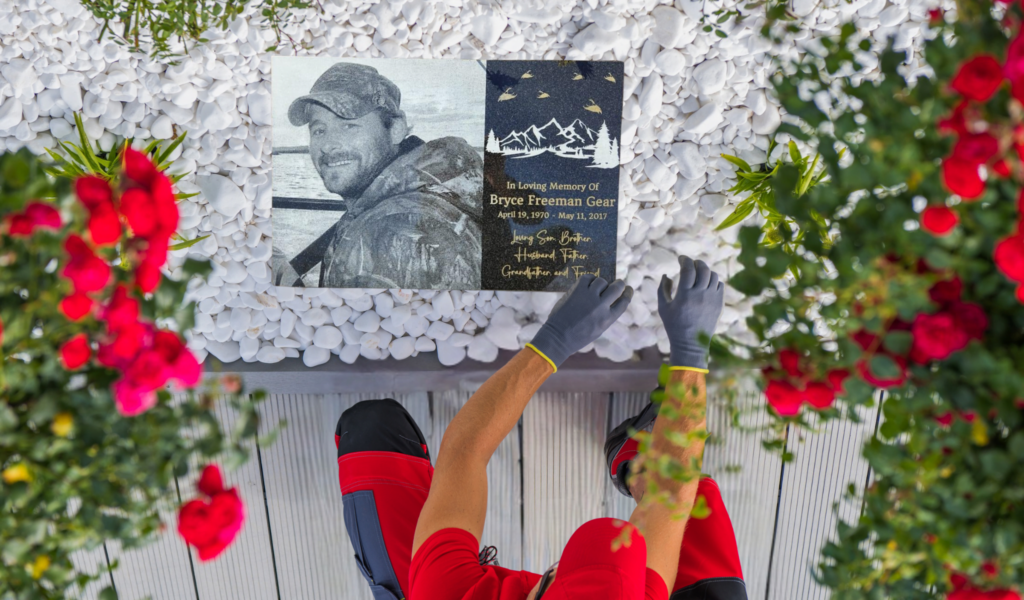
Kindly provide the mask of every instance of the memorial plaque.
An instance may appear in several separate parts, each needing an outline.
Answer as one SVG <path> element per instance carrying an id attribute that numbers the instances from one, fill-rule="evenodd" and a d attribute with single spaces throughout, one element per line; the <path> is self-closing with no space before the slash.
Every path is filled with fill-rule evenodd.
<path id="1" fill-rule="evenodd" d="M 620 62 L 541 61 L 486 61 L 273 57 L 272 62 L 273 133 L 272 211 L 274 284 L 281 286 L 545 291 L 565 291 L 587 272 L 612 279 L 615 273 L 623 66 Z"/>

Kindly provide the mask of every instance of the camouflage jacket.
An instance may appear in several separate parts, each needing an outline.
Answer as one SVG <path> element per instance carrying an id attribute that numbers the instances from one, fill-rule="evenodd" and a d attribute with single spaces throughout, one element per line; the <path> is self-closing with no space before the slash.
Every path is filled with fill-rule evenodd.
<path id="1" fill-rule="evenodd" d="M 333 238 L 323 257 L 322 287 L 480 289 L 483 162 L 479 153 L 461 138 L 447 137 L 424 143 L 417 138 L 408 138 L 402 146 L 413 146 L 387 166 L 359 198 L 348 199 L 348 209 L 338 221 Z"/>

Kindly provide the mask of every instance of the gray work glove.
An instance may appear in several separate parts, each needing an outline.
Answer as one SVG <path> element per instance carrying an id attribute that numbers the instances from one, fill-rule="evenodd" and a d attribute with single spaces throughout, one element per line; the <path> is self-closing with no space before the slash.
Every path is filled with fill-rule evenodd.
<path id="1" fill-rule="evenodd" d="M 550 362 L 555 371 L 568 357 L 594 341 L 625 312 L 633 295 L 633 289 L 619 279 L 609 284 L 603 279 L 589 274 L 581 277 L 574 287 L 554 308 L 551 314 L 529 345 Z"/>
<path id="2" fill-rule="evenodd" d="M 679 259 L 680 267 L 680 280 L 675 297 L 671 297 L 672 283 L 668 276 L 663 276 L 658 296 L 660 316 L 664 324 L 670 343 L 670 366 L 706 371 L 710 340 L 715 331 L 724 303 L 724 284 L 720 282 L 718 274 L 710 270 L 707 264 L 700 260 L 696 261 L 682 255 Z M 706 340 L 701 342 L 702 333 Z"/>

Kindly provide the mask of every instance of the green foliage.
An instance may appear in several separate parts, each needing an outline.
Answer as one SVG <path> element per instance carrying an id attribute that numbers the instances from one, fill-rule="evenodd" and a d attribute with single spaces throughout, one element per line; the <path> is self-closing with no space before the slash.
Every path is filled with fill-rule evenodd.
<path id="1" fill-rule="evenodd" d="M 188 52 L 189 47 L 208 41 L 203 35 L 211 29 L 226 30 L 232 20 L 243 14 L 247 3 L 240 0 L 82 0 L 82 4 L 103 22 L 99 38 L 109 33 L 116 43 L 130 47 L 137 52 L 147 50 L 155 58 L 175 57 Z M 296 12 L 314 7 L 322 14 L 323 8 L 320 0 L 258 0 L 257 10 L 262 19 L 260 26 L 274 31 L 279 46 L 284 36 L 295 47 L 305 47 L 305 43 L 298 43 L 285 32 L 284 28 L 296 19 Z M 184 52 L 175 51 L 172 47 L 175 39 L 184 45 Z"/>
<path id="2" fill-rule="evenodd" d="M 99 340 L 106 326 L 91 315 L 72 323 L 58 311 L 59 301 L 71 291 L 69 282 L 58 274 L 67 259 L 61 245 L 69 233 L 84 230 L 85 211 L 73 197 L 69 179 L 48 175 L 42 163 L 27 150 L 0 155 L 0 219 L 23 208 L 29 200 L 44 198 L 60 210 L 65 224 L 61 230 L 38 229 L 29 239 L 0 235 L 0 322 L 4 323 L 0 352 L 0 470 L 4 475 L 0 488 L 0 598 L 63 598 L 73 584 L 83 585 L 98 574 L 77 572 L 69 558 L 74 551 L 94 549 L 105 541 L 118 541 L 125 549 L 143 545 L 174 524 L 161 521 L 159 510 L 173 510 L 180 502 L 175 485 L 193 466 L 220 459 L 227 465 L 245 460 L 260 419 L 255 407 L 264 394 L 249 395 L 236 386 L 231 394 L 211 387 L 174 396 L 161 389 L 156 406 L 136 417 L 122 417 L 115 408 L 110 387 L 120 374 L 92 362 L 72 373 L 63 367 L 58 348 L 78 332 Z M 210 263 L 188 260 L 183 267 L 187 279 L 176 281 L 165 278 L 155 294 L 140 299 L 142 315 L 149 320 L 176 323 L 181 331 L 192 326 L 195 303 L 182 304 L 189 278 L 210 273 Z M 223 431 L 212 409 L 216 402 L 228 403 L 237 415 L 236 426 Z M 113 268 L 113 279 L 131 284 L 129 272 Z M 116 248 L 97 248 L 104 260 L 116 260 Z"/>
<path id="3" fill-rule="evenodd" d="M 980 588 L 1013 588 L 1024 582 L 1024 521 L 1019 508 L 1024 497 L 1024 414 L 1017 403 L 1024 395 L 1024 309 L 1014 296 L 1015 286 L 992 263 L 993 244 L 1017 227 L 1020 163 L 1010 150 L 1014 173 L 1008 181 L 990 175 L 985 195 L 973 203 L 957 202 L 944 187 L 940 167 L 953 141 L 935 127 L 960 99 L 946 87 L 964 60 L 981 52 L 1004 58 L 1009 31 L 991 17 L 991 1 L 967 0 L 958 3 L 960 22 L 945 28 L 957 41 L 950 46 L 941 33 L 926 43 L 925 58 L 936 74 L 908 83 L 902 72 L 905 54 L 882 47 L 878 80 L 862 83 L 854 52 L 872 48 L 851 23 L 817 49 L 809 47 L 798 63 L 780 65 L 774 88 L 787 113 L 802 122 L 779 130 L 818 149 L 821 173 L 809 182 L 801 165 L 776 165 L 755 172 L 739 164 L 741 188 L 760 191 L 726 226 L 736 225 L 755 209 L 788 226 L 774 228 L 777 237 L 752 226 L 742 227 L 738 237 L 742 270 L 729 283 L 745 295 L 765 294 L 747 323 L 760 342 L 750 347 L 723 338 L 712 349 L 717 364 L 778 368 L 777 350 L 790 347 L 806 358 L 813 372 L 842 367 L 854 372 L 834 408 L 786 419 L 775 416 L 767 446 L 783 452 L 786 437 L 833 418 L 854 417 L 856 406 L 872 406 L 872 386 L 856 375 L 859 360 L 880 378 L 898 375 L 901 367 L 882 351 L 903 356 L 914 344 L 912 332 L 893 326 L 939 309 L 927 296 L 932 284 L 956 276 L 963 282 L 963 301 L 979 304 L 989 321 L 985 335 L 944 360 L 909 365 L 907 383 L 888 389 L 882 408 L 883 423 L 863 449 L 874 477 L 870 488 L 857 492 L 864 511 L 855 523 L 840 523 L 834 541 L 825 546 L 816 576 L 838 600 L 930 598 L 949 589 L 949 572 L 961 572 Z M 1020 108 L 1005 85 L 979 110 L 996 134 L 1020 122 Z M 923 203 L 951 205 L 961 222 L 948 236 L 937 237 L 919 229 L 919 212 Z M 865 352 L 848 337 L 862 328 L 881 337 L 878 346 Z M 806 99 L 823 88 L 838 97 L 828 115 Z M 947 428 L 935 418 L 946 413 L 958 415 Z M 994 560 L 996 575 L 982 575 L 980 566 Z M 1024 14 L 1015 3 L 1009 7 L 1016 25 Z M 841 165 L 841 147 L 851 154 Z M 800 236 L 805 230 L 829 234 Z"/>

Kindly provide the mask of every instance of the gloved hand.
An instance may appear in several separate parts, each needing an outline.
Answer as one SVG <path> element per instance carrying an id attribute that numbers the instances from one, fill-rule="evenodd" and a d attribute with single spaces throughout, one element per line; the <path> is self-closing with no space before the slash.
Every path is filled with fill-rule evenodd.
<path id="1" fill-rule="evenodd" d="M 720 282 L 718 274 L 710 270 L 707 264 L 700 260 L 696 261 L 682 255 L 679 259 L 680 267 L 680 280 L 675 297 L 671 297 L 672 282 L 667 276 L 663 276 L 658 296 L 660 316 L 664 324 L 670 343 L 670 367 L 706 372 L 710 338 L 714 332 L 724 304 L 724 284 Z M 706 336 L 706 342 L 699 341 L 702 333 Z"/>
<path id="2" fill-rule="evenodd" d="M 547 359 L 555 370 L 571 355 L 594 341 L 625 312 L 633 295 L 633 289 L 619 279 L 609 284 L 603 279 L 588 274 L 580 278 L 572 290 L 556 305 L 551 314 L 528 346 Z"/>

